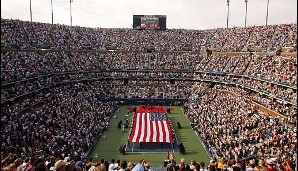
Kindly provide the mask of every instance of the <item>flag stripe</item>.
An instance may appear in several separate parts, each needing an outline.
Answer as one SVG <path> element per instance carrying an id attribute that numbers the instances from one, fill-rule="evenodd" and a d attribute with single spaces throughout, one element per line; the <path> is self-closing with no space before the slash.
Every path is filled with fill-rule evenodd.
<path id="1" fill-rule="evenodd" d="M 137 118 L 138 117 L 134 116 L 134 122 L 133 120 L 134 125 L 132 129 L 131 134 L 129 140 L 130 141 L 132 142 L 134 140 L 132 140 L 134 136 L 136 133 L 136 124 L 137 120 L 136 122 Z"/>
<path id="2" fill-rule="evenodd" d="M 160 142 L 160 131 L 161 133 L 160 128 L 160 121 L 153 122 L 156 124 L 156 131 L 154 135 L 156 138 L 157 142 Z"/>
<path id="3" fill-rule="evenodd" d="M 164 142 L 169 142 L 169 131 L 165 131 L 168 130 L 167 124 L 166 121 L 163 121 L 164 129 L 163 129 L 165 133 L 164 140 Z"/>
<path id="4" fill-rule="evenodd" d="M 139 133 L 137 134 L 136 139 L 137 140 L 140 142 L 140 137 L 143 131 L 142 129 L 143 123 L 142 124 L 143 116 L 144 113 L 140 113 L 139 116 L 139 120 L 138 118 L 139 122 L 138 126 L 139 124 L 139 130 L 138 128 Z"/>
<path id="5" fill-rule="evenodd" d="M 139 129 L 140 123 L 139 125 L 140 119 L 139 120 L 140 116 L 139 112 L 136 116 L 135 129 L 135 133 L 133 137 L 132 142 L 136 142 L 137 137 L 139 134 Z"/>
<path id="6" fill-rule="evenodd" d="M 138 138 L 140 142 L 144 142 L 143 140 L 145 133 L 145 129 L 146 131 L 145 127 L 145 123 L 146 125 L 145 120 L 146 113 L 142 113 L 141 116 L 140 130 L 141 132 L 140 137 L 138 137 Z"/>
<path id="7" fill-rule="evenodd" d="M 153 130 L 152 134 L 153 142 L 157 142 L 157 138 L 155 134 L 157 133 L 156 122 L 152 122 L 153 126 Z"/>
<path id="8" fill-rule="evenodd" d="M 149 141 L 148 142 L 156 142 L 154 141 L 153 141 L 153 137 L 152 134 L 154 133 L 153 124 L 154 126 L 153 122 L 149 122 L 150 124 L 150 132 Z"/>
<path id="9" fill-rule="evenodd" d="M 159 130 L 158 135 L 159 133 L 159 142 L 164 142 L 163 139 L 164 134 L 163 129 L 163 121 L 158 121 Z"/>
<path id="10" fill-rule="evenodd" d="M 151 123 L 149 119 L 149 113 L 147 113 L 146 118 L 146 123 L 145 123 L 147 126 L 147 132 L 145 133 L 146 137 L 145 142 L 150 142 L 151 128 Z"/>

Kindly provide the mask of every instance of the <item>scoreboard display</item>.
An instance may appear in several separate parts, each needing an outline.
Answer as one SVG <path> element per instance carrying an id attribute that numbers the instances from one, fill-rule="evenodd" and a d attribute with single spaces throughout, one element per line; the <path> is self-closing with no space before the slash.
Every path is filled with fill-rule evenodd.
<path id="1" fill-rule="evenodd" d="M 166 15 L 133 15 L 133 29 L 162 29 L 160 30 L 166 29 Z"/>

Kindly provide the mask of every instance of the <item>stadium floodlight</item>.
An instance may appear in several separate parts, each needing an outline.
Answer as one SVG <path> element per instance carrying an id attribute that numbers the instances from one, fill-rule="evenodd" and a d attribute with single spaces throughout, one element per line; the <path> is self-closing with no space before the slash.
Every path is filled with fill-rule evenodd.
<path id="1" fill-rule="evenodd" d="M 70 24 L 72 27 L 72 15 L 71 8 L 71 4 L 73 1 L 74 0 L 70 0 Z"/>
<path id="2" fill-rule="evenodd" d="M 247 18 L 247 4 L 248 0 L 245 0 L 246 5 L 246 9 L 245 20 L 245 26 L 246 28 Z"/>
<path id="3" fill-rule="evenodd" d="M 51 1 L 51 9 L 52 21 L 52 25 L 53 23 L 53 9 L 52 0 Z"/>
<path id="4" fill-rule="evenodd" d="M 229 6 L 230 0 L 227 0 L 228 11 L 227 16 L 227 27 L 228 29 L 229 16 Z"/>
<path id="5" fill-rule="evenodd" d="M 32 13 L 31 0 L 30 1 L 30 19 L 32 23 Z"/>
<path id="6" fill-rule="evenodd" d="M 267 27 L 268 17 L 268 12 L 269 0 L 267 0 L 267 6 L 266 19 L 266 25 Z"/>

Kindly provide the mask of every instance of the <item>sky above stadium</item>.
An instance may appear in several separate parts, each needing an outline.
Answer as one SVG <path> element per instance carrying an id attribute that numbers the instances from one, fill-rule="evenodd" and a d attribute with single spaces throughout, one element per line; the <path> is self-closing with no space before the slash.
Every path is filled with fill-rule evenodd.
<path id="1" fill-rule="evenodd" d="M 72 25 L 75 26 L 98 28 L 132 28 L 133 20 L 133 15 L 167 15 L 167 28 L 199 29 L 227 28 L 227 15 L 228 11 L 227 0 L 137 0 L 74 0 L 70 4 L 70 0 L 31 0 L 32 17 L 32 21 L 46 23 L 52 23 L 51 1 L 53 8 L 53 24 L 59 24 L 70 25 L 70 7 L 71 5 Z M 297 0 L 269 0 L 268 21 L 268 25 L 282 24 L 297 23 Z M 8 19 L 17 19 L 30 21 L 30 0 L 1 0 L 1 18 Z M 257 26 L 266 24 L 266 18 L 267 4 L 268 0 L 248 0 L 247 7 L 247 26 Z M 244 27 L 245 23 L 245 0 L 230 0 L 229 11 L 229 27 Z"/>

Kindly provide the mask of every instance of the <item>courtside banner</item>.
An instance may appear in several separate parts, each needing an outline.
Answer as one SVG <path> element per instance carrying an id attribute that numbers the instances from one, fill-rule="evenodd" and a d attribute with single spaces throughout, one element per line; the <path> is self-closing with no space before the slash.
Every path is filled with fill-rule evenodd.
<path id="1" fill-rule="evenodd" d="M 147 107 L 139 107 L 136 112 L 134 116 L 134 121 L 132 129 L 129 140 L 131 142 L 158 142 L 173 143 L 172 133 L 172 129 L 169 122 L 166 112 L 162 107 L 158 107 L 151 106 Z"/>

